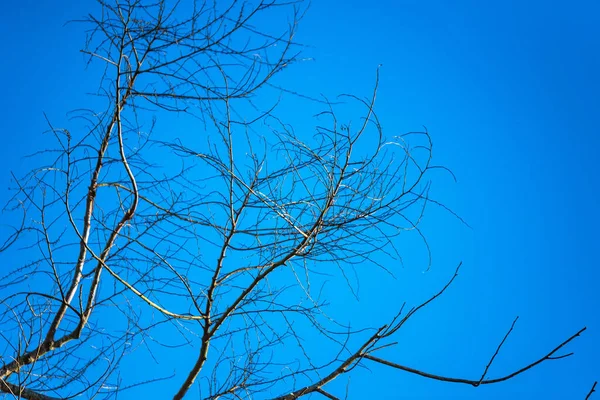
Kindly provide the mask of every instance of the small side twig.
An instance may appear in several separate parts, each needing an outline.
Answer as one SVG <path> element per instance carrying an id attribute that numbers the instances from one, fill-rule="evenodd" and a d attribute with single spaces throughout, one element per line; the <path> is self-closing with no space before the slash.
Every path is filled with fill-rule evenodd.
<path id="1" fill-rule="evenodd" d="M 591 397 L 592 393 L 596 392 L 595 391 L 596 385 L 597 385 L 597 381 L 595 382 L 594 382 L 592 386 L 590 391 L 588 393 L 585 398 L 585 400 L 589 400 Z"/>
<path id="2" fill-rule="evenodd" d="M 517 316 L 514 320 L 510 328 L 498 346 L 495 352 L 486 366 L 482 375 L 480 379 L 479 384 L 484 381 L 485 377 L 495 358 L 498 355 L 501 348 L 505 342 L 506 340 L 513 330 L 516 323 L 519 317 Z"/>

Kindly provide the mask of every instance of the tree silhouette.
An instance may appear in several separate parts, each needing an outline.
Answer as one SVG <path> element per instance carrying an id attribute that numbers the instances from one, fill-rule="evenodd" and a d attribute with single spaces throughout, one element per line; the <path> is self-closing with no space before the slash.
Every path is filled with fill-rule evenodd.
<path id="1" fill-rule="evenodd" d="M 90 28 L 84 52 L 92 65 L 102 65 L 98 94 L 106 108 L 77 111 L 73 129 L 57 128 L 47 121 L 58 147 L 37 154 L 50 162 L 15 180 L 16 190 L 6 210 L 22 214 L 21 223 L 6 235 L 0 250 L 10 266 L 0 282 L 3 351 L 0 372 L 0 391 L 17 398 L 40 399 L 83 397 L 111 398 L 140 385 L 168 385 L 174 397 L 293 399 L 315 393 L 335 400 L 326 384 L 360 366 L 383 365 L 430 379 L 476 386 L 505 381 L 545 361 L 565 357 L 558 352 L 584 331 L 585 327 L 527 365 L 494 378 L 487 374 L 517 319 L 496 348 L 480 377 L 464 379 L 421 371 L 380 356 L 378 351 L 395 345 L 395 334 L 415 315 L 438 299 L 458 275 L 460 264 L 445 286 L 421 304 L 397 307 L 383 302 L 393 316 L 379 325 L 350 328 L 327 314 L 328 299 L 321 295 L 325 283 L 352 287 L 355 268 L 366 265 L 393 273 L 373 257 L 378 253 L 397 261 L 402 257 L 396 243 L 408 230 L 421 237 L 429 254 L 428 244 L 419 226 L 427 204 L 444 205 L 429 197 L 430 171 L 443 168 L 432 163 L 432 142 L 427 130 L 386 137 L 375 112 L 378 75 L 370 98 L 342 95 L 339 101 L 307 100 L 322 105 L 313 133 L 299 132 L 276 115 L 277 95 L 290 91 L 276 86 L 272 79 L 298 59 L 300 46 L 293 39 L 305 7 L 301 3 L 276 0 L 248 3 L 233 0 L 229 4 L 131 1 L 99 1 L 100 14 L 85 19 Z M 140 380 L 129 380 L 124 362 L 152 358 L 162 367 Z M 341 119 L 342 109 L 351 109 L 352 120 Z M 320 355 L 306 338 L 319 341 Z M 167 372 L 174 364 L 180 368 L 177 374 Z M 146 363 L 135 367 L 145 372 Z M 361 325 L 360 314 L 353 325 Z"/>

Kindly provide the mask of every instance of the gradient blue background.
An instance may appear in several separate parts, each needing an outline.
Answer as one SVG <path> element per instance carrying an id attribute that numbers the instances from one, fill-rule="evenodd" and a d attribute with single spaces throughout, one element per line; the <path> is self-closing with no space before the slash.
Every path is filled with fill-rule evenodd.
<path id="1" fill-rule="evenodd" d="M 346 1 L 314 2 L 300 27 L 298 40 L 308 45 L 303 56 L 315 58 L 297 65 L 278 80 L 280 84 L 311 94 L 335 95 L 344 92 L 366 95 L 371 92 L 376 65 L 383 64 L 377 109 L 388 136 L 426 126 L 433 136 L 436 162 L 452 169 L 458 178 L 457 185 L 444 173 L 435 178 L 432 194 L 462 216 L 474 229 L 465 228 L 446 212 L 430 208 L 423 226 L 432 247 L 434 262 L 431 272 L 423 274 L 422 253 L 398 273 L 398 281 L 382 284 L 375 273 L 371 281 L 361 282 L 361 291 L 375 290 L 393 302 L 421 300 L 433 293 L 461 259 L 465 262 L 460 277 L 442 300 L 414 320 L 398 337 L 401 345 L 385 354 L 392 360 L 435 373 L 477 378 L 516 314 L 521 318 L 489 376 L 496 376 L 535 359 L 585 325 L 589 330 L 565 350 L 576 352 L 572 358 L 547 363 L 506 383 L 478 388 L 434 382 L 370 363 L 370 370 L 356 371 L 351 380 L 351 399 L 375 398 L 583 399 L 594 381 L 600 379 L 600 306 L 598 261 L 600 212 L 599 166 L 600 86 L 600 3 L 591 1 Z M 51 136 L 41 134 L 46 128 L 42 113 L 47 113 L 59 125 L 66 120 L 66 112 L 90 101 L 83 93 L 95 89 L 96 81 L 88 82 L 83 58 L 77 53 L 84 41 L 82 25 L 64 23 L 96 10 L 93 1 L 26 1 L 4 3 L 0 9 L 0 40 L 2 44 L 0 117 L 0 188 L 9 186 L 9 172 L 22 173 L 31 162 L 20 157 L 51 143 Z M 374 322 L 388 317 L 391 310 L 370 309 L 367 299 L 362 309 Z M 332 393 L 343 396 L 347 378 L 330 385 Z"/>

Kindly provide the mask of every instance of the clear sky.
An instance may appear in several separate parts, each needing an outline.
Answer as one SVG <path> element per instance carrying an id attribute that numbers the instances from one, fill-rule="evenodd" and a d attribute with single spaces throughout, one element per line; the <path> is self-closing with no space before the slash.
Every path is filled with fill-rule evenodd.
<path id="1" fill-rule="evenodd" d="M 393 302 L 421 300 L 435 291 L 459 261 L 465 262 L 459 278 L 442 299 L 399 333 L 400 345 L 385 354 L 391 360 L 442 375 L 477 378 L 516 315 L 520 320 L 488 376 L 495 377 L 536 359 L 585 325 L 589 329 L 564 351 L 576 353 L 572 358 L 549 362 L 506 383 L 479 388 L 435 382 L 381 366 L 369 365 L 370 370 L 358 370 L 351 378 L 350 399 L 379 398 L 533 399 L 583 399 L 595 380 L 600 380 L 600 324 L 599 263 L 600 187 L 598 150 L 600 146 L 600 3 L 592 1 L 405 1 L 314 1 L 300 26 L 298 40 L 307 45 L 303 55 L 315 59 L 300 63 L 278 79 L 279 84 L 314 95 L 321 93 L 331 97 L 343 92 L 364 95 L 370 94 L 377 65 L 383 63 L 377 109 L 387 134 L 394 135 L 426 126 L 433 137 L 435 162 L 451 169 L 459 181 L 455 183 L 442 172 L 434 181 L 432 194 L 466 220 L 473 229 L 463 226 L 447 213 L 431 207 L 422 227 L 431 244 L 434 262 L 430 272 L 423 274 L 422 258 L 398 271 L 398 281 L 380 286 L 377 276 L 360 284 L 364 294 L 371 290 Z M 4 4 L 0 13 L 0 39 L 4 53 L 0 68 L 5 96 L 0 97 L 0 136 L 0 185 L 9 186 L 9 172 L 22 173 L 28 162 L 20 158 L 52 140 L 45 131 L 43 112 L 59 121 L 66 121 L 66 112 L 78 107 L 90 87 L 79 50 L 83 44 L 82 25 L 63 25 L 95 9 L 91 1 L 26 0 Z M 369 309 L 367 299 L 362 311 L 374 322 L 389 316 L 389 310 Z M 331 385 L 343 397 L 346 379 Z"/>

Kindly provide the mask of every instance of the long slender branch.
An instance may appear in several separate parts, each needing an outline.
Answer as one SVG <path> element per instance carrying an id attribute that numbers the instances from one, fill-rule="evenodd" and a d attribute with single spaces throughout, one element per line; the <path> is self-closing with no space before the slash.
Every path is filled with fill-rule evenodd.
<path id="1" fill-rule="evenodd" d="M 467 384 L 475 386 L 502 382 L 510 379 L 528 370 L 545 361 L 555 359 L 557 357 L 552 357 L 556 352 L 573 340 L 587 329 L 585 327 L 564 341 L 544 356 L 533 362 L 513 372 L 498 378 L 490 379 L 479 379 L 475 380 L 471 379 L 458 378 L 447 376 L 433 374 L 396 363 L 368 354 L 362 356 L 365 358 L 387 366 L 422 376 L 428 378 L 441 381 Z"/>

